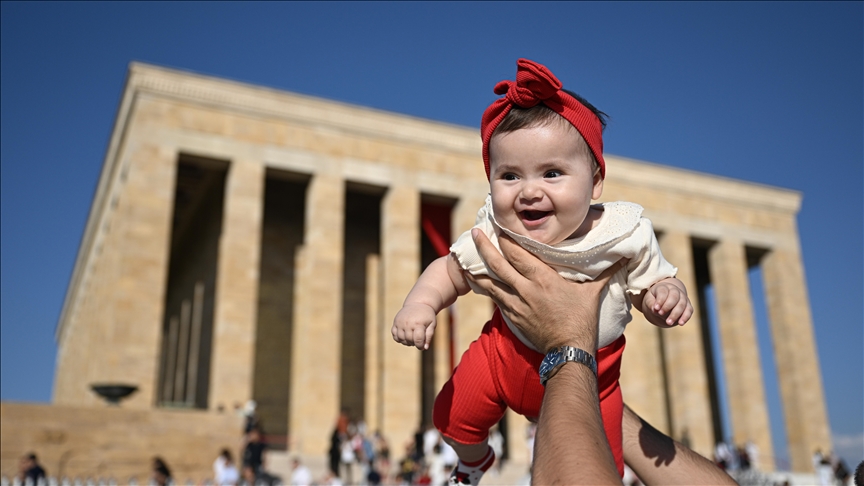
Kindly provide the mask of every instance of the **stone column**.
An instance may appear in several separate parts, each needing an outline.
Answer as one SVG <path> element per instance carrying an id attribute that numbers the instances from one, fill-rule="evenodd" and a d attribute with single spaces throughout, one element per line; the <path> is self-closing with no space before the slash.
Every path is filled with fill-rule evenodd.
<path id="1" fill-rule="evenodd" d="M 671 422 L 670 426 L 674 439 L 681 440 L 686 435 L 689 439 L 691 448 L 709 458 L 714 448 L 714 441 L 708 379 L 703 346 L 702 328 L 699 316 L 699 303 L 696 298 L 697 292 L 691 242 L 688 234 L 674 232 L 670 232 L 663 235 L 660 241 L 662 251 L 667 260 L 678 267 L 678 278 L 685 284 L 694 307 L 694 315 L 685 326 L 665 329 L 661 332 L 665 354 L 665 360 Z"/>
<path id="2" fill-rule="evenodd" d="M 326 451 L 339 409 L 340 362 L 341 356 L 342 282 L 344 258 L 344 221 L 345 183 L 341 177 L 321 174 L 312 178 L 307 189 L 305 223 L 305 241 L 297 259 L 295 307 L 291 369 L 291 387 L 289 409 L 289 431 L 298 453 L 319 454 Z"/>
<path id="3" fill-rule="evenodd" d="M 628 324 L 626 331 L 626 351 L 623 355 L 620 381 L 624 400 L 631 409 L 656 428 L 667 434 L 671 433 L 668 421 L 666 393 L 666 383 L 664 377 L 663 357 L 660 330 L 645 319 L 641 312 L 634 309 L 632 313 L 633 321 Z"/>
<path id="4" fill-rule="evenodd" d="M 383 320 L 381 310 L 381 257 L 376 254 L 368 254 L 366 261 L 366 314 L 365 397 L 365 420 L 370 431 L 378 430 L 382 421 L 382 390 L 381 385 L 382 363 L 381 357 L 383 346 L 392 345 L 385 339 L 389 337 L 386 324 Z"/>
<path id="5" fill-rule="evenodd" d="M 478 338 L 485 323 L 490 320 L 494 308 L 492 302 L 489 298 L 471 292 L 459 298 L 451 309 L 454 313 L 454 324 L 453 329 L 455 345 L 455 365 L 458 365 L 462 355 L 471 343 Z M 461 198 L 453 210 L 452 231 L 454 240 L 465 231 L 474 226 L 477 212 L 484 203 L 485 196 L 462 199 Z"/>
<path id="6" fill-rule="evenodd" d="M 104 308 L 98 310 L 99 326 L 94 329 L 97 344 L 101 341 L 104 347 L 83 348 L 92 351 L 100 349 L 106 352 L 102 359 L 93 359 L 90 367 L 91 381 L 118 381 L 137 385 L 140 390 L 123 403 L 123 407 L 140 408 L 151 408 L 156 401 L 160 355 L 160 342 L 170 247 L 171 222 L 177 162 L 177 152 L 172 148 L 134 142 L 129 149 L 129 173 L 123 193 L 115 199 L 117 213 L 112 228 L 114 248 L 105 247 L 105 252 L 110 252 L 107 271 L 111 272 L 104 282 L 106 295 L 99 305 Z M 93 401 L 98 399 L 89 390 L 89 382 L 82 387 Z"/>
<path id="7" fill-rule="evenodd" d="M 381 331 L 385 334 L 382 347 L 383 369 L 383 409 L 381 429 L 391 444 L 399 444 L 412 434 L 420 424 L 420 367 L 421 351 L 413 347 L 404 346 L 393 341 L 390 330 L 396 313 L 400 310 L 405 298 L 418 278 L 420 269 L 420 194 L 415 188 L 395 186 L 388 190 L 382 201 L 382 229 L 381 246 L 382 250 L 383 308 L 384 324 Z"/>
<path id="8" fill-rule="evenodd" d="M 757 337 L 749 287 L 745 249 L 741 241 L 723 240 L 711 247 L 708 254 L 711 279 L 714 288 L 720 334 L 733 441 L 736 445 L 742 445 L 749 440 L 754 442 L 760 450 L 758 467 L 762 470 L 773 471 L 773 451 Z"/>
<path id="9" fill-rule="evenodd" d="M 437 393 L 449 379 L 452 373 L 450 365 L 450 308 L 442 310 L 438 315 L 435 335 L 433 336 L 434 342 L 433 353 L 434 351 L 434 388 Z"/>
<path id="10" fill-rule="evenodd" d="M 508 431 L 507 438 L 510 456 L 509 459 L 511 463 L 520 467 L 529 465 L 529 452 L 527 446 L 527 432 L 530 422 L 523 416 L 508 408 L 506 412 L 506 416 Z"/>
<path id="11" fill-rule="evenodd" d="M 260 162 L 240 159 L 231 162 L 226 181 L 222 231 L 219 242 L 211 366 L 209 408 L 215 409 L 221 405 L 230 411 L 235 403 L 243 404 L 252 397 L 261 239 L 261 230 L 263 214 L 263 195 L 265 179 L 265 166 Z"/>
<path id="12" fill-rule="evenodd" d="M 762 266 L 765 292 L 773 339 L 781 395 L 783 403 L 789 448 L 791 469 L 797 472 L 812 472 L 811 456 L 816 449 L 821 449 L 824 453 L 832 448 L 821 376 L 803 267 L 796 237 L 792 235 L 790 248 L 777 248 L 768 253 L 763 259 Z"/>

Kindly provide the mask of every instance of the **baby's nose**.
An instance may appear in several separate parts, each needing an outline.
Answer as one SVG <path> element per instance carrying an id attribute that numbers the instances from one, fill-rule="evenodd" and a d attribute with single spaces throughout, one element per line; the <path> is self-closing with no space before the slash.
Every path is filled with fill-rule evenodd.
<path id="1" fill-rule="evenodd" d="M 523 183 L 521 192 L 521 196 L 526 199 L 535 199 L 542 198 L 543 194 L 539 184 L 530 180 Z"/>

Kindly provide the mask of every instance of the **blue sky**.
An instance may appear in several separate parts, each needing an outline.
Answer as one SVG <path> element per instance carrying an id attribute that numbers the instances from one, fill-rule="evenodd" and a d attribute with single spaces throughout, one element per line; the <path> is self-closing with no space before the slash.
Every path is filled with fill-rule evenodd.
<path id="1" fill-rule="evenodd" d="M 864 457 L 864 283 L 864 148 L 864 4 L 859 2 L 603 3 L 136 3 L 73 3 L 2 2 L 0 93 L 2 172 L 0 179 L 0 345 L 0 399 L 19 401 L 50 401 L 56 350 L 53 334 L 100 171 L 129 61 L 142 61 L 476 128 L 497 81 L 514 76 L 516 58 L 525 57 L 547 64 L 566 85 L 612 116 L 604 141 L 608 153 L 801 191 L 803 203 L 798 222 L 829 416 L 836 446 L 852 464 Z M 782 437 L 782 418 L 773 363 L 763 358 L 775 443 Z M 762 356 L 772 356 L 764 307 L 757 304 Z M 761 288 L 757 274 L 752 280 L 755 293 Z"/>

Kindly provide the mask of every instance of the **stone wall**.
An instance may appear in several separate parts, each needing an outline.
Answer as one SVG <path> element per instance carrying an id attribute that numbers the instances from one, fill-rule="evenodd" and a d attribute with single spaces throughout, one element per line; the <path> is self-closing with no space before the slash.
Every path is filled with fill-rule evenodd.
<path id="1" fill-rule="evenodd" d="M 176 481 L 185 483 L 187 478 L 201 479 L 212 476 L 212 464 L 222 448 L 229 448 L 237 458 L 241 447 L 242 418 L 229 414 L 218 414 L 197 410 L 143 410 L 112 406 L 81 407 L 18 403 L 0 403 L 0 420 L 2 427 L 0 438 L 0 474 L 10 477 L 18 473 L 18 459 L 26 453 L 34 452 L 50 477 L 113 478 L 120 484 L 127 484 L 130 478 L 135 478 L 139 484 L 145 484 L 151 475 L 151 461 L 154 456 L 161 456 L 171 469 Z"/>

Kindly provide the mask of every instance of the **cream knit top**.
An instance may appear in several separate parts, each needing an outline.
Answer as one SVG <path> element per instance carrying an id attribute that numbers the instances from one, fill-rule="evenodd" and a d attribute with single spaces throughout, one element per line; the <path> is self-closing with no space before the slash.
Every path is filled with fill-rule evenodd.
<path id="1" fill-rule="evenodd" d="M 592 205 L 604 212 L 596 226 L 583 236 L 567 240 L 552 246 L 541 243 L 501 227 L 494 218 L 491 201 L 491 196 L 487 196 L 485 205 L 478 212 L 474 227 L 483 231 L 499 251 L 498 235 L 503 232 L 566 278 L 575 281 L 592 280 L 621 258 L 629 259 L 628 265 L 613 276 L 601 298 L 598 348 L 609 345 L 622 335 L 626 326 L 630 321 L 631 294 L 637 294 L 662 279 L 676 276 L 677 270 L 662 255 L 650 221 L 642 216 L 643 208 L 637 204 L 628 202 L 612 202 Z M 478 254 L 469 230 L 461 235 L 450 249 L 464 269 L 473 275 L 486 275 L 498 279 L 485 264 Z M 505 321 L 516 336 L 531 349 L 536 349 L 505 316 Z M 472 289 L 477 293 L 487 295 L 483 290 L 472 285 Z"/>

